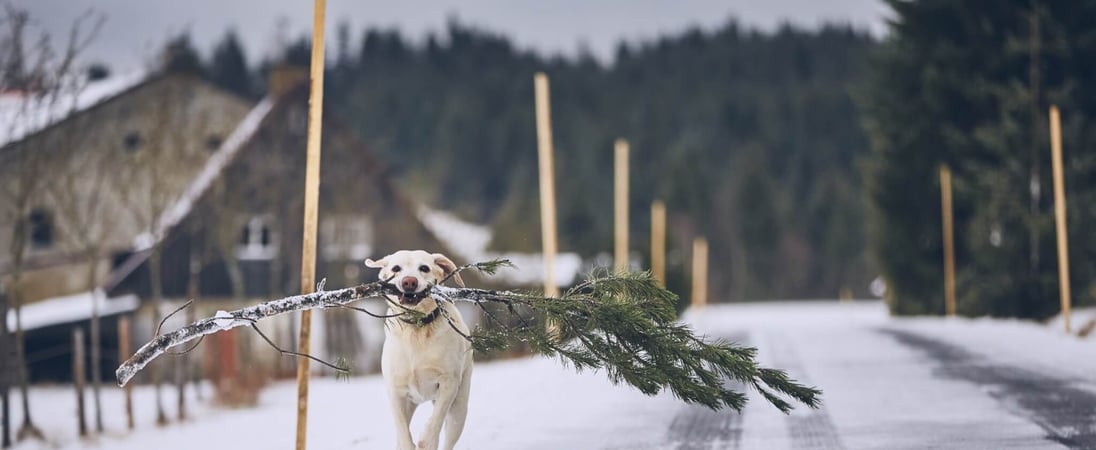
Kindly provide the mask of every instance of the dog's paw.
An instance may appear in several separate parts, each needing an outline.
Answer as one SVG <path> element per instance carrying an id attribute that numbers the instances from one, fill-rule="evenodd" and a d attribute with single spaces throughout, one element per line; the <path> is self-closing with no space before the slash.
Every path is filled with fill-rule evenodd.
<path id="1" fill-rule="evenodd" d="M 437 450 L 439 444 L 437 440 L 428 440 L 424 439 L 419 441 L 417 445 L 416 450 Z"/>

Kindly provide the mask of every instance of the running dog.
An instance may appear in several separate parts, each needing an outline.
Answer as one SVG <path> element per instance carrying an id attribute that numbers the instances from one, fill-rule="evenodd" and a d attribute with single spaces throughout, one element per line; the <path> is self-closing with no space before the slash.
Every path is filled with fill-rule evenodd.
<path id="1" fill-rule="evenodd" d="M 452 260 L 439 253 L 402 250 L 378 260 L 365 259 L 366 266 L 381 269 L 378 278 L 394 283 L 400 295 L 388 295 L 390 302 L 389 315 L 399 314 L 408 309 L 423 313 L 422 317 L 414 320 L 402 316 L 387 318 L 381 368 L 386 385 L 396 426 L 398 450 L 436 450 L 439 446 L 441 428 L 445 426 L 445 450 L 452 450 L 461 435 L 466 420 L 473 361 L 473 353 L 470 343 L 460 334 L 469 335 L 469 330 L 456 307 L 449 302 L 434 300 L 428 290 L 451 275 L 458 285 L 464 286 Z M 410 420 L 418 406 L 428 401 L 434 401 L 434 408 L 416 448 L 409 429 Z"/>

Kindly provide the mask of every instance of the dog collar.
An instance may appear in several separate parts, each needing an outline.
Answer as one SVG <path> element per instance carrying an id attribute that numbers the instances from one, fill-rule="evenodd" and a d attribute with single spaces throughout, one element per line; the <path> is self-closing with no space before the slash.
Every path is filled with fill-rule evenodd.
<path id="1" fill-rule="evenodd" d="M 439 304 L 433 311 L 425 315 L 417 320 L 411 320 L 401 317 L 399 319 L 409 324 L 424 326 L 429 324 L 438 318 L 441 314 L 441 307 Z"/>

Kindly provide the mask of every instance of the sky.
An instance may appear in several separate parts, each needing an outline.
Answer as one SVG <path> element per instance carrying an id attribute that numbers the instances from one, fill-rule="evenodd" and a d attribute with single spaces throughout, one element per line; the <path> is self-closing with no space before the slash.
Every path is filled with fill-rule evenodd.
<path id="1" fill-rule="evenodd" d="M 718 28 L 733 16 L 745 25 L 769 31 L 786 22 L 811 28 L 828 21 L 851 24 L 882 37 L 888 10 L 881 0 L 619 0 L 451 0 L 425 1 L 327 0 L 328 39 L 333 43 L 335 24 L 345 22 L 351 26 L 351 42 L 355 47 L 365 26 L 397 28 L 414 41 L 422 41 L 429 32 L 441 32 L 450 18 L 508 36 L 522 49 L 531 48 L 545 54 L 573 55 L 583 45 L 602 61 L 609 62 L 619 41 L 637 42 L 695 27 L 707 30 Z M 284 41 L 311 32 L 312 0 L 8 0 L 30 12 L 35 30 L 49 32 L 57 43 L 63 41 L 75 19 L 91 9 L 106 16 L 103 28 L 86 52 L 86 60 L 105 63 L 116 70 L 134 69 L 148 65 L 168 38 L 188 30 L 196 47 L 206 55 L 230 27 L 239 33 L 251 62 L 276 52 Z"/>

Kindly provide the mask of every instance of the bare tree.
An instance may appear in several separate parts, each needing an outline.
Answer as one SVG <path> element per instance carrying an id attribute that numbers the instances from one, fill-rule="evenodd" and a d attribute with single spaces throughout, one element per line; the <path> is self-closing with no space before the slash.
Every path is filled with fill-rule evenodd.
<path id="1" fill-rule="evenodd" d="M 159 312 L 163 305 L 162 258 L 162 241 L 170 226 L 168 214 L 185 192 L 194 175 L 185 169 L 197 167 L 208 157 L 195 144 L 197 136 L 203 136 L 208 123 L 207 117 L 199 112 L 185 82 L 169 76 L 159 84 L 155 106 L 148 113 L 147 122 L 148 140 L 140 139 L 139 148 L 133 152 L 120 174 L 130 188 L 123 191 L 124 200 L 139 228 L 144 231 L 138 240 L 137 246 L 149 252 L 147 263 L 149 271 L 150 299 L 153 306 L 151 321 L 154 330 L 159 323 Z M 167 424 L 161 393 L 163 380 L 162 372 L 154 367 L 152 371 L 153 382 L 156 386 L 157 424 Z"/>
<path id="2" fill-rule="evenodd" d="M 105 152 L 91 151 L 77 151 L 71 153 L 63 165 L 51 174 L 51 181 L 45 191 L 57 211 L 57 226 L 65 237 L 62 241 L 75 253 L 81 255 L 87 262 L 86 286 L 92 297 L 92 314 L 90 322 L 90 337 L 91 377 L 96 431 L 101 433 L 103 429 L 100 388 L 101 384 L 101 331 L 99 307 L 99 273 L 104 250 L 102 246 L 108 230 L 112 229 L 113 216 L 104 204 L 105 196 L 109 194 L 107 184 L 112 167 L 112 161 Z M 64 140 L 70 140 L 74 133 L 65 133 Z M 72 148 L 72 142 L 68 142 L 63 148 Z"/>
<path id="3" fill-rule="evenodd" d="M 3 1 L 0 22 L 5 28 L 0 43 L 0 82 L 3 90 L 20 92 L 19 103 L 8 113 L 7 136 L 10 141 L 17 141 L 67 116 L 76 106 L 76 96 L 84 83 L 77 67 L 78 59 L 101 27 L 104 18 L 89 11 L 74 22 L 61 51 L 57 52 L 49 34 L 43 32 L 32 44 L 28 44 L 28 27 L 31 23 L 29 13 Z M 48 165 L 57 160 L 56 149 L 40 135 L 28 138 L 0 150 L 0 166 L 15 170 L 0 185 L 0 195 L 4 200 L 0 205 L 0 214 L 6 215 L 12 225 L 8 251 L 10 280 L 7 286 L 7 296 L 15 312 L 15 368 L 19 380 L 23 414 L 23 422 L 17 435 L 19 441 L 28 437 L 42 438 L 42 433 L 34 424 L 30 413 L 25 352 L 25 341 L 21 312 L 24 301 L 20 289 L 29 243 L 31 209 L 41 198 L 42 176 Z"/>

